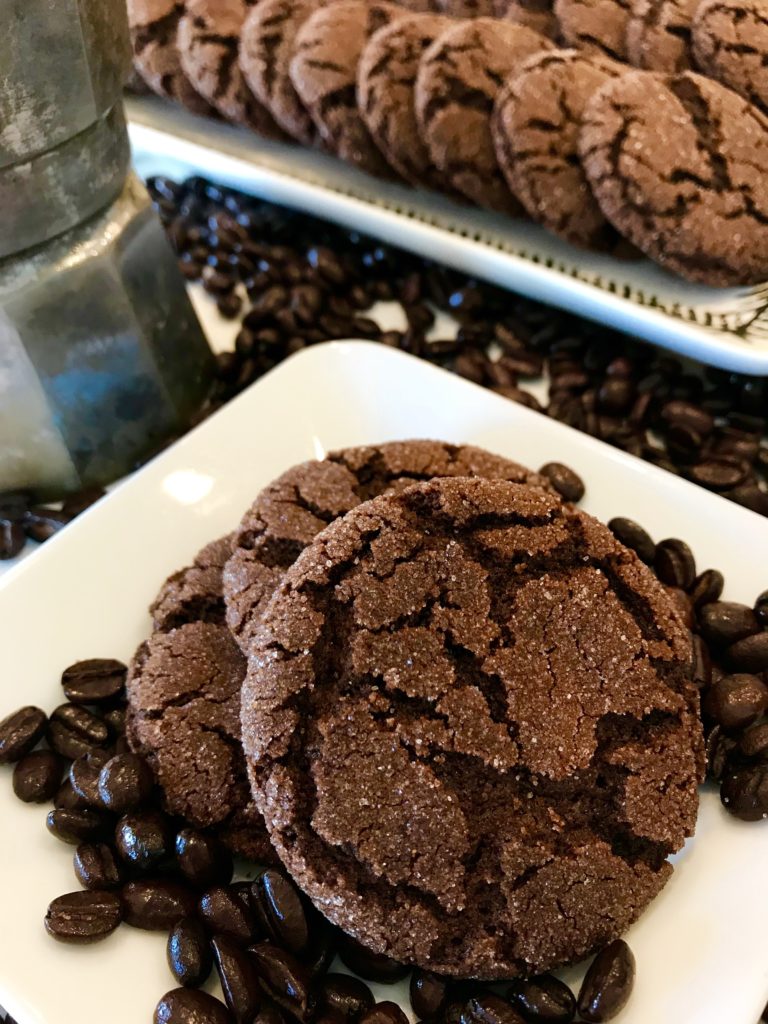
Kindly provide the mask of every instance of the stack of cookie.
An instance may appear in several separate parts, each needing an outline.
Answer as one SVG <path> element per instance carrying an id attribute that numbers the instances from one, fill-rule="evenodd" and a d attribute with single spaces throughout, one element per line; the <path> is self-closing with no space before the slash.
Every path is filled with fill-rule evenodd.
<path id="1" fill-rule="evenodd" d="M 380 0 L 258 0 L 129 0 L 137 68 L 152 89 L 199 112 L 211 111 L 270 137 L 324 148 L 370 174 L 401 179 L 512 216 L 527 216 L 574 245 L 604 251 L 637 249 L 685 279 L 714 286 L 748 285 L 768 280 L 768 179 L 762 172 L 768 157 L 768 82 L 763 55 L 768 49 L 768 0 L 632 0 L 510 0 L 438 0 L 398 4 Z"/>
<path id="2" fill-rule="evenodd" d="M 704 755 L 696 689 L 690 681 L 690 637 L 674 602 L 645 565 L 598 522 L 560 499 L 545 478 L 481 449 L 423 440 L 349 449 L 291 468 L 261 492 L 234 534 L 207 546 L 192 565 L 171 577 L 153 605 L 154 633 L 135 656 L 128 682 L 130 743 L 150 760 L 169 810 L 258 861 L 279 859 L 325 916 L 375 952 L 451 975 L 497 978 L 538 972 L 576 960 L 620 934 L 656 895 L 672 872 L 667 859 L 693 831 Z"/>

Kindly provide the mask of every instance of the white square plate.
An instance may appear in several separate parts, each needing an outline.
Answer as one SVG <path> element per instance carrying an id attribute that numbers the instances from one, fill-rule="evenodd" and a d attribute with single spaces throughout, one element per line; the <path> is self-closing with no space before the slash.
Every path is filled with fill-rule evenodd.
<path id="1" fill-rule="evenodd" d="M 367 343 L 333 343 L 311 349 L 287 361 L 125 483 L 0 580 L 0 718 L 24 702 L 50 710 L 62 700 L 59 680 L 62 669 L 77 659 L 102 656 L 128 659 L 150 626 L 146 608 L 165 576 L 190 560 L 202 544 L 232 528 L 259 488 L 292 464 L 336 447 L 413 437 L 430 437 L 482 445 L 534 467 L 556 459 L 572 465 L 588 483 L 584 507 L 604 519 L 621 514 L 634 517 L 657 538 L 680 535 L 692 545 L 700 567 L 717 566 L 726 573 L 728 597 L 751 602 L 767 582 L 768 520 L 560 424 L 404 354 Z M 724 814 L 715 791 L 703 793 L 697 834 L 679 858 L 672 881 L 628 936 L 638 962 L 637 985 L 619 1024 L 754 1024 L 768 997 L 768 959 L 763 938 L 768 911 L 768 823 L 743 824 Z M 156 1001 L 173 983 L 165 963 L 165 936 L 123 927 L 105 942 L 85 949 L 56 944 L 43 932 L 43 916 L 51 898 L 77 887 L 72 870 L 72 850 L 47 835 L 42 807 L 21 805 L 12 795 L 8 768 L 0 770 L 0 1001 L 21 1024 L 139 1024 L 150 1021 Z M 407 998 L 404 986 L 379 990 L 379 998 Z"/>

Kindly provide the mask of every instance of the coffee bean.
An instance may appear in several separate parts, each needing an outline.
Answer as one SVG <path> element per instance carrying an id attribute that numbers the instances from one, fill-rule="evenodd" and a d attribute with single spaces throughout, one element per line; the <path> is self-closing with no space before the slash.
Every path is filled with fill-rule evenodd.
<path id="1" fill-rule="evenodd" d="M 158 867 L 171 856 L 173 848 L 173 835 L 169 819 L 160 810 L 146 810 L 127 813 L 118 821 L 115 831 L 115 846 L 121 858 L 134 869 L 144 872 Z"/>
<path id="2" fill-rule="evenodd" d="M 746 758 L 758 760 L 764 760 L 768 759 L 768 723 L 761 723 L 747 728 L 742 734 L 739 740 L 739 749 Z"/>
<path id="3" fill-rule="evenodd" d="M 694 556 L 689 546 L 682 540 L 675 538 L 669 538 L 658 543 L 656 547 L 654 566 L 657 575 L 663 583 L 687 591 L 692 585 L 696 577 L 696 569 Z"/>
<path id="4" fill-rule="evenodd" d="M 684 424 L 674 424 L 668 429 L 666 438 L 668 454 L 676 461 L 685 464 L 693 463 L 699 459 L 703 441 L 702 436 L 695 430 Z"/>
<path id="5" fill-rule="evenodd" d="M 254 969 L 248 954 L 230 939 L 224 936 L 216 936 L 210 941 L 226 1005 L 237 1024 L 252 1024 L 253 1018 L 259 1007 L 261 991 Z"/>
<path id="6" fill-rule="evenodd" d="M 64 501 L 62 507 L 62 512 L 71 517 L 75 518 L 105 496 L 106 492 L 104 488 L 97 486 L 93 486 L 81 490 L 68 496 Z"/>
<path id="7" fill-rule="evenodd" d="M 236 319 L 242 308 L 243 301 L 240 295 L 234 290 L 219 297 L 216 303 L 217 309 L 221 316 L 228 320 Z"/>
<path id="8" fill-rule="evenodd" d="M 0 560 L 8 560 L 16 557 L 23 549 L 26 542 L 26 535 L 21 522 L 0 518 Z"/>
<path id="9" fill-rule="evenodd" d="M 752 609 L 746 605 L 735 602 L 717 601 L 702 606 L 699 610 L 699 623 L 702 636 L 711 644 L 721 647 L 726 646 L 758 632 L 760 628 Z"/>
<path id="10" fill-rule="evenodd" d="M 196 901 L 193 893 L 183 885 L 170 879 L 129 881 L 123 888 L 121 893 L 124 910 L 124 920 L 131 926 L 146 930 L 168 930 L 181 918 L 194 916 L 196 906 Z"/>
<path id="11" fill-rule="evenodd" d="M 59 753 L 74 760 L 83 754 L 105 747 L 109 739 L 109 731 L 105 722 L 99 717 L 85 708 L 70 704 L 65 704 L 56 708 L 49 718 L 47 736 L 50 746 Z"/>
<path id="12" fill-rule="evenodd" d="M 110 752 L 106 750 L 97 750 L 84 754 L 72 762 L 69 772 L 69 780 L 75 793 L 80 797 L 86 806 L 98 809 L 105 809 L 99 791 L 99 779 L 102 768 L 110 759 Z"/>
<path id="13" fill-rule="evenodd" d="M 336 955 L 336 932 L 325 919 L 315 914 L 312 918 L 312 925 L 310 929 L 310 937 L 308 945 L 299 958 L 308 972 L 313 983 L 325 975 L 330 967 Z"/>
<path id="14" fill-rule="evenodd" d="M 123 883 L 123 871 L 112 848 L 105 843 L 82 843 L 77 848 L 74 855 L 74 871 L 78 880 L 85 889 L 94 890 L 103 890 L 116 888 Z"/>
<path id="15" fill-rule="evenodd" d="M 728 648 L 724 657 L 731 668 L 740 672 L 765 672 L 768 668 L 768 630 L 740 639 Z"/>
<path id="16" fill-rule="evenodd" d="M 153 1018 L 153 1024 L 233 1024 L 233 1019 L 223 1004 L 208 993 L 197 989 L 177 988 L 166 993 L 156 1006 Z"/>
<path id="17" fill-rule="evenodd" d="M 523 1019 L 507 1000 L 496 994 L 488 992 L 468 999 L 462 1011 L 460 1019 L 461 1024 L 526 1024 Z"/>
<path id="18" fill-rule="evenodd" d="M 400 980 L 409 974 L 410 968 L 383 954 L 374 953 L 347 935 L 340 935 L 339 940 L 339 947 L 338 951 L 340 958 L 346 967 L 366 980 L 387 984 L 393 983 Z"/>
<path id="19" fill-rule="evenodd" d="M 200 897 L 198 908 L 199 915 L 209 933 L 223 935 L 243 945 L 252 940 L 257 926 L 247 899 L 241 899 L 233 887 L 213 886 Z"/>
<path id="20" fill-rule="evenodd" d="M 185 917 L 176 922 L 170 930 L 167 945 L 167 958 L 169 967 L 176 980 L 184 987 L 197 987 L 203 984 L 210 974 L 213 959 L 207 936 L 200 922 L 193 917 Z"/>
<path id="21" fill-rule="evenodd" d="M 474 351 L 466 351 L 460 353 L 455 359 L 453 367 L 454 371 L 460 376 L 477 384 L 484 384 L 488 361 L 483 353 Z"/>
<path id="22" fill-rule="evenodd" d="M 692 630 L 695 624 L 695 619 L 693 606 L 686 592 L 680 588 L 664 585 L 665 590 L 675 605 L 687 629 Z"/>
<path id="23" fill-rule="evenodd" d="M 618 938 L 599 952 L 588 969 L 581 986 L 578 998 L 578 1011 L 584 1021 L 596 1024 L 612 1020 L 626 1004 L 631 994 L 635 977 L 635 958 L 626 942 Z"/>
<path id="24" fill-rule="evenodd" d="M 147 801 L 151 795 L 154 787 L 154 778 L 146 761 L 135 753 L 118 754 L 106 762 L 99 775 L 98 790 L 101 801 L 111 812 L 122 813 L 139 807 Z"/>
<path id="25" fill-rule="evenodd" d="M 728 812 L 743 821 L 756 821 L 768 817 L 768 765 L 760 763 L 746 767 L 730 768 L 724 772 L 721 788 L 721 801 Z"/>
<path id="26" fill-rule="evenodd" d="M 54 809 L 49 812 L 46 818 L 46 825 L 50 833 L 63 842 L 74 845 L 84 842 L 99 840 L 109 833 L 109 821 L 105 816 L 89 809 Z"/>
<path id="27" fill-rule="evenodd" d="M 254 912 L 266 935 L 270 940 L 293 953 L 299 954 L 306 948 L 309 938 L 309 928 L 307 914 L 302 898 L 293 883 L 283 874 L 273 869 L 267 869 L 254 882 L 251 889 L 252 904 Z"/>
<path id="28" fill-rule="evenodd" d="M 57 533 L 71 521 L 71 517 L 62 511 L 40 507 L 33 507 L 28 510 L 23 521 L 23 526 L 27 537 L 35 542 L 42 543 Z"/>
<path id="29" fill-rule="evenodd" d="M 26 706 L 13 713 L 0 721 L 0 764 L 6 764 L 16 762 L 33 749 L 42 738 L 45 732 L 48 720 L 44 712 L 33 706 Z"/>
<path id="30" fill-rule="evenodd" d="M 701 437 L 707 437 L 714 430 L 715 422 L 714 417 L 703 409 L 688 402 L 679 400 L 673 400 L 666 403 L 661 410 L 661 417 L 666 423 L 683 425 L 695 430 Z"/>
<path id="31" fill-rule="evenodd" d="M 253 1019 L 252 1024 L 286 1024 L 289 1019 L 272 1001 L 264 997 L 256 1014 Z M 315 1017 L 315 1024 L 321 1024 L 323 1018 L 319 1017 Z M 338 1020 L 328 1021 L 327 1024 L 339 1024 Z"/>
<path id="32" fill-rule="evenodd" d="M 125 707 L 117 707 L 115 708 L 110 708 L 101 712 L 101 716 L 107 725 L 113 737 L 123 737 L 125 733 L 126 721 L 126 711 Z"/>
<path id="33" fill-rule="evenodd" d="M 759 623 L 763 626 L 768 626 L 768 590 L 761 593 L 755 601 L 754 610 L 755 615 Z"/>
<path id="34" fill-rule="evenodd" d="M 520 1012 L 528 1024 L 571 1024 L 576 1015 L 576 1000 L 568 985 L 551 975 L 547 974 L 538 977 L 520 980 L 514 983 L 507 996 L 514 1008 Z"/>
<path id="35" fill-rule="evenodd" d="M 66 777 L 60 786 L 54 798 L 54 806 L 56 809 L 75 810 L 88 809 L 88 805 L 83 799 L 72 787 L 69 777 Z"/>
<path id="36" fill-rule="evenodd" d="M 608 378 L 599 388 L 597 396 L 598 407 L 605 412 L 620 415 L 627 411 L 635 398 L 635 385 L 631 380 L 619 378 Z"/>
<path id="37" fill-rule="evenodd" d="M 111 659 L 90 659 L 75 663 L 63 671 L 61 681 L 65 695 L 72 704 L 98 704 L 115 699 L 123 693 L 128 668 L 122 662 Z"/>
<path id="38" fill-rule="evenodd" d="M 722 779 L 724 774 L 729 767 L 738 745 L 737 739 L 725 733 L 720 725 L 715 725 L 708 734 L 706 742 L 707 776 L 711 780 L 719 783 Z"/>
<path id="39" fill-rule="evenodd" d="M 176 862 L 181 873 L 190 884 L 197 888 L 204 889 L 214 885 L 225 886 L 231 881 L 233 870 L 232 855 L 220 840 L 191 829 L 183 829 L 177 833 L 175 841 Z"/>
<path id="40" fill-rule="evenodd" d="M 690 589 L 689 596 L 695 608 L 699 608 L 706 604 L 717 602 L 721 595 L 724 585 L 724 577 L 720 571 L 713 569 L 708 569 L 697 576 Z"/>
<path id="41" fill-rule="evenodd" d="M 58 897 L 49 904 L 44 922 L 47 933 L 59 941 L 76 944 L 87 944 L 102 940 L 112 933 L 119 926 L 122 916 L 120 900 L 115 894 L 107 892 L 76 891 Z"/>
<path id="42" fill-rule="evenodd" d="M 439 975 L 418 968 L 413 971 L 410 981 L 409 992 L 411 1005 L 417 1017 L 423 1021 L 431 1021 L 441 1016 L 444 1007 L 447 999 L 448 987 L 448 982 Z"/>
<path id="43" fill-rule="evenodd" d="M 692 658 L 691 677 L 693 682 L 700 690 L 710 685 L 712 681 L 712 662 L 708 647 L 699 635 L 692 635 Z"/>
<path id="44" fill-rule="evenodd" d="M 390 1001 L 382 1001 L 375 1004 L 373 1008 L 366 1012 L 360 1019 L 360 1024 L 409 1024 L 409 1020 L 407 1016 L 397 1003 Z"/>
<path id="45" fill-rule="evenodd" d="M 557 492 L 568 502 L 578 502 L 584 497 L 585 487 L 581 479 L 573 470 L 561 463 L 552 462 L 546 464 L 540 468 L 539 472 L 548 479 Z"/>
<path id="46" fill-rule="evenodd" d="M 515 401 L 520 404 L 537 412 L 544 412 L 543 408 L 535 396 L 523 389 L 515 387 L 493 387 L 494 392 L 510 400 Z"/>
<path id="47" fill-rule="evenodd" d="M 618 541 L 635 552 L 642 561 L 649 565 L 653 564 L 656 552 L 656 546 L 649 534 L 638 524 L 631 519 L 620 517 L 615 517 L 608 522 L 608 526 Z"/>
<path id="48" fill-rule="evenodd" d="M 738 462 L 710 459 L 692 466 L 690 472 L 691 480 L 711 490 L 722 491 L 738 486 L 745 481 L 749 473 L 749 463 L 742 461 Z"/>
<path id="49" fill-rule="evenodd" d="M 359 979 L 343 974 L 333 972 L 326 975 L 321 985 L 318 997 L 318 1012 L 338 1014 L 345 1022 L 356 1022 L 375 1005 L 375 1000 L 371 991 L 365 983 Z"/>
<path id="50" fill-rule="evenodd" d="M 768 688 L 757 676 L 748 674 L 724 675 L 712 685 L 707 694 L 705 702 L 705 710 L 728 732 L 740 731 L 753 723 L 768 710 Z"/>
<path id="51" fill-rule="evenodd" d="M 43 803 L 53 799 L 58 789 L 67 762 L 54 752 L 46 750 L 31 751 L 15 764 L 12 781 L 14 793 L 21 800 L 28 803 Z"/>
<path id="52" fill-rule="evenodd" d="M 331 249 L 320 246 L 313 246 L 307 253 L 307 263 L 317 271 L 320 278 L 334 285 L 340 286 L 347 282 L 347 274 L 336 255 Z"/>
<path id="53" fill-rule="evenodd" d="M 315 1009 L 315 999 L 308 972 L 292 954 L 265 942 L 248 947 L 261 986 L 270 998 L 302 1024 L 306 1024 L 313 1016 Z M 328 981 L 329 975 L 323 981 L 323 992 Z"/>

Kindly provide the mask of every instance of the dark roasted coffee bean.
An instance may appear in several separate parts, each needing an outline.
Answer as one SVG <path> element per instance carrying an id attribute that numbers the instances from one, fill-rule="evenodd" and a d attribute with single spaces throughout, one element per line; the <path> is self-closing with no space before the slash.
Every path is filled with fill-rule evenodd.
<path id="1" fill-rule="evenodd" d="M 121 737 L 125 735 L 126 717 L 126 710 L 124 706 L 110 708 L 101 712 L 101 716 L 106 723 L 110 731 L 111 737 Z"/>
<path id="2" fill-rule="evenodd" d="M 29 509 L 24 518 L 23 525 L 27 537 L 36 542 L 42 543 L 58 532 L 71 521 L 71 517 L 62 511 L 40 507 Z"/>
<path id="3" fill-rule="evenodd" d="M 700 636 L 694 635 L 692 638 L 692 658 L 691 677 L 693 682 L 700 690 L 710 685 L 712 678 L 712 662 L 708 647 Z"/>
<path id="4" fill-rule="evenodd" d="M 65 514 L 73 518 L 79 515 L 105 496 L 106 492 L 102 487 L 93 486 L 80 491 L 67 497 L 63 503 L 62 510 Z"/>
<path id="5" fill-rule="evenodd" d="M 115 894 L 107 892 L 94 892 L 81 890 L 57 897 L 49 904 L 45 918 L 45 927 L 48 934 L 59 941 L 77 944 L 88 944 L 104 939 L 118 927 L 122 917 L 121 902 Z"/>
<path id="6" fill-rule="evenodd" d="M 760 624 L 764 626 L 768 626 L 768 589 L 759 595 L 755 602 L 754 609 L 755 616 Z"/>
<path id="7" fill-rule="evenodd" d="M 768 516 L 768 492 L 762 490 L 754 483 L 748 482 L 721 493 L 726 497 L 742 506 L 747 508 L 761 515 Z"/>
<path id="8" fill-rule="evenodd" d="M 202 985 L 210 974 L 213 958 L 207 935 L 201 923 L 195 918 L 185 917 L 175 923 L 170 930 L 167 945 L 167 960 L 171 972 L 180 985 L 193 988 Z"/>
<path id="9" fill-rule="evenodd" d="M 671 458 L 682 464 L 689 464 L 699 459 L 703 441 L 701 435 L 691 428 L 683 424 L 674 424 L 669 429 L 666 436 L 667 450 Z"/>
<path id="10" fill-rule="evenodd" d="M 656 573 L 661 581 L 667 585 L 687 590 L 692 586 L 696 576 L 696 569 L 694 556 L 689 546 L 682 540 L 675 538 L 669 538 L 658 543 L 656 547 L 654 566 Z"/>
<path id="11" fill-rule="evenodd" d="M 130 753 L 116 755 L 106 762 L 99 775 L 98 790 L 102 804 L 111 811 L 118 814 L 138 808 L 147 802 L 153 791 L 154 785 L 154 777 L 146 761 L 138 755 Z"/>
<path id="12" fill-rule="evenodd" d="M 318 1012 L 323 1013 L 336 1013 L 346 1022 L 355 1022 L 372 1008 L 375 1002 L 372 992 L 364 982 L 359 979 L 343 974 L 331 972 L 323 979 L 318 996 Z"/>
<path id="13" fill-rule="evenodd" d="M 755 821 L 768 818 L 768 764 L 759 763 L 746 767 L 728 768 L 724 773 L 721 788 L 721 801 L 728 812 L 743 821 Z"/>
<path id="14" fill-rule="evenodd" d="M 21 800 L 28 803 L 41 803 L 53 800 L 61 781 L 66 762 L 52 750 L 31 751 L 15 764 L 12 781 L 14 793 Z"/>
<path id="15" fill-rule="evenodd" d="M 61 680 L 65 695 L 70 702 L 76 704 L 97 704 L 115 699 L 123 693 L 128 668 L 122 662 L 111 659 L 90 659 L 75 663 L 64 670 Z"/>
<path id="16" fill-rule="evenodd" d="M 336 956 L 336 939 L 338 932 L 330 926 L 326 919 L 317 914 L 313 914 L 311 920 L 310 937 L 308 945 L 299 958 L 311 977 L 313 984 L 326 974 Z"/>
<path id="17" fill-rule="evenodd" d="M 407 976 L 411 968 L 402 964 L 383 954 L 374 953 L 350 937 L 342 934 L 339 938 L 339 944 L 338 953 L 345 966 L 366 980 L 386 984 L 393 983 Z"/>
<path id="18" fill-rule="evenodd" d="M 209 933 L 224 935 L 244 945 L 253 939 L 256 924 L 247 899 L 242 899 L 232 887 L 213 886 L 200 897 L 198 908 L 199 914 Z"/>
<path id="19" fill-rule="evenodd" d="M 749 672 L 760 673 L 768 670 L 768 630 L 763 631 L 740 640 L 730 646 L 725 653 L 726 661 L 731 668 L 740 672 Z"/>
<path id="20" fill-rule="evenodd" d="M 123 871 L 112 848 L 105 843 L 82 843 L 77 848 L 74 855 L 74 870 L 77 878 L 85 889 L 96 890 L 117 888 L 123 881 Z"/>
<path id="21" fill-rule="evenodd" d="M 748 674 L 724 675 L 712 685 L 706 694 L 705 709 L 727 732 L 737 732 L 752 724 L 768 710 L 768 688 L 757 676 Z"/>
<path id="22" fill-rule="evenodd" d="M 22 550 L 26 542 L 26 535 L 23 525 L 18 521 L 0 518 L 0 560 L 8 560 L 16 557 Z"/>
<path id="23" fill-rule="evenodd" d="M 440 1017 L 445 1006 L 448 992 L 448 983 L 446 979 L 433 973 L 417 968 L 411 976 L 409 989 L 410 1001 L 414 1012 L 421 1021 L 431 1021 Z"/>
<path id="24" fill-rule="evenodd" d="M 494 392 L 501 395 L 526 407 L 538 412 L 544 412 L 543 408 L 536 397 L 523 389 L 515 387 L 493 387 Z"/>
<path id="25" fill-rule="evenodd" d="M 169 819 L 160 810 L 148 810 L 127 813 L 118 821 L 115 831 L 115 846 L 122 859 L 133 868 L 139 871 L 147 871 L 157 868 L 167 860 L 173 851 L 173 835 Z"/>
<path id="26" fill-rule="evenodd" d="M 487 992 L 468 999 L 461 1013 L 460 1024 L 525 1024 L 524 1020 L 508 1001 L 495 993 Z"/>
<path id="27" fill-rule="evenodd" d="M 680 400 L 673 400 L 666 403 L 661 410 L 661 418 L 669 424 L 678 424 L 690 428 L 703 437 L 707 437 L 714 428 L 714 418 L 703 409 L 686 401 Z"/>
<path id="28" fill-rule="evenodd" d="M 201 990 L 189 988 L 177 988 L 166 993 L 156 1006 L 153 1018 L 153 1024 L 233 1024 L 233 1019 L 223 1004 L 212 996 Z"/>
<path id="29" fill-rule="evenodd" d="M 319 314 L 324 304 L 324 295 L 320 288 L 311 284 L 302 284 L 293 288 L 290 294 L 290 307 L 298 323 L 312 325 Z"/>
<path id="30" fill-rule="evenodd" d="M 583 498 L 585 491 L 584 483 L 578 475 L 569 467 L 561 463 L 551 462 L 542 466 L 539 472 L 548 479 L 557 492 L 568 502 L 578 502 Z"/>
<path id="31" fill-rule="evenodd" d="M 722 779 L 724 774 L 730 765 L 730 760 L 736 749 L 737 745 L 737 740 L 726 734 L 719 725 L 715 725 L 706 738 L 707 778 L 719 783 Z"/>
<path id="32" fill-rule="evenodd" d="M 568 985 L 551 975 L 547 974 L 515 982 L 506 997 L 520 1013 L 528 1024 L 571 1024 L 576 1015 L 576 1000 Z"/>
<path id="33" fill-rule="evenodd" d="M 626 412 L 632 405 L 635 395 L 635 386 L 631 380 L 624 378 L 609 378 L 600 385 L 597 395 L 597 405 L 601 411 L 616 415 L 620 415 Z"/>
<path id="34" fill-rule="evenodd" d="M 617 517 L 608 521 L 608 526 L 618 541 L 635 552 L 640 559 L 647 564 L 652 565 L 655 558 L 656 546 L 649 534 L 636 522 L 627 518 Z"/>
<path id="35" fill-rule="evenodd" d="M 196 907 L 196 901 L 193 893 L 183 885 L 170 879 L 129 881 L 122 889 L 122 897 L 125 921 L 132 926 L 146 930 L 168 930 L 181 918 L 194 916 Z"/>
<path id="36" fill-rule="evenodd" d="M 6 764 L 16 762 L 33 749 L 43 736 L 45 732 L 48 719 L 43 711 L 33 706 L 26 706 L 11 714 L 0 722 L 0 764 Z"/>
<path id="37" fill-rule="evenodd" d="M 758 632 L 760 628 L 752 609 L 746 605 L 735 602 L 717 601 L 700 606 L 698 614 L 701 634 L 709 643 L 721 647 L 726 646 Z"/>
<path id="38" fill-rule="evenodd" d="M 233 870 L 232 855 L 222 842 L 216 838 L 191 829 L 182 829 L 177 835 L 175 841 L 176 862 L 181 873 L 190 884 L 197 888 L 204 889 L 215 885 L 222 886 L 226 885 L 231 881 Z"/>
<path id="39" fill-rule="evenodd" d="M 215 936 L 211 941 L 215 962 L 226 1004 L 237 1024 L 251 1024 L 259 1006 L 261 991 L 252 962 L 248 954 L 232 940 L 224 936 Z"/>
<path id="40" fill-rule="evenodd" d="M 263 996 L 258 1010 L 253 1019 L 252 1024 L 286 1024 L 289 1019 L 269 998 Z M 315 1024 L 321 1024 L 323 1018 L 315 1016 L 314 1020 Z M 327 1024 L 340 1024 L 339 1019 L 332 1021 L 328 1021 Z"/>
<path id="41" fill-rule="evenodd" d="M 454 998 L 452 995 L 445 1003 L 440 1019 L 441 1024 L 461 1024 L 466 1002 L 466 998 Z"/>
<path id="42" fill-rule="evenodd" d="M 764 760 L 768 759 L 768 723 L 764 722 L 747 728 L 742 734 L 739 740 L 739 749 L 746 758 L 757 760 Z"/>
<path id="43" fill-rule="evenodd" d="M 87 809 L 88 805 L 78 793 L 72 787 L 69 777 L 66 777 L 58 789 L 54 799 L 54 807 L 58 809 L 73 810 Z"/>
<path id="44" fill-rule="evenodd" d="M 251 894 L 253 910 L 267 937 L 276 944 L 296 954 L 301 953 L 307 946 L 309 939 L 309 928 L 307 912 L 301 897 L 294 884 L 284 874 L 273 869 L 267 869 L 252 883 Z"/>
<path id="45" fill-rule="evenodd" d="M 483 384 L 485 380 L 487 368 L 489 362 L 486 357 L 482 352 L 472 351 L 464 351 L 459 354 L 454 361 L 453 368 L 455 372 L 464 378 L 478 384 Z"/>
<path id="46" fill-rule="evenodd" d="M 110 759 L 110 752 L 105 750 L 96 750 L 82 755 L 72 762 L 69 772 L 69 780 L 75 793 L 81 798 L 85 805 L 92 808 L 103 809 L 103 805 L 98 787 L 101 770 Z"/>
<path id="47" fill-rule="evenodd" d="M 109 739 L 109 729 L 102 719 L 85 708 L 70 704 L 64 704 L 55 709 L 48 722 L 47 736 L 50 746 L 63 756 L 74 760 L 84 754 L 104 747 Z"/>
<path id="48" fill-rule="evenodd" d="M 613 1019 L 627 1003 L 631 994 L 635 977 L 635 958 L 626 942 L 618 938 L 599 952 L 586 972 L 578 997 L 578 1010 L 583 1020 L 592 1024 L 602 1024 Z"/>
<path id="49" fill-rule="evenodd" d="M 390 1001 L 382 1001 L 375 1004 L 373 1008 L 366 1012 L 360 1019 L 361 1024 L 410 1024 L 407 1016 L 397 1003 Z"/>
<path id="50" fill-rule="evenodd" d="M 219 297 L 216 303 L 217 309 L 222 317 L 232 320 L 237 318 L 242 308 L 243 301 L 240 295 L 233 290 L 226 294 Z"/>
<path id="51" fill-rule="evenodd" d="M 692 480 L 700 485 L 716 491 L 723 491 L 736 487 L 745 481 L 749 473 L 749 464 L 744 461 L 734 462 L 722 460 L 709 459 L 691 467 L 690 474 Z"/>
<path id="52" fill-rule="evenodd" d="M 77 810 L 61 809 L 54 809 L 47 814 L 46 825 L 50 833 L 60 840 L 69 844 L 76 845 L 82 842 L 94 841 L 105 837 L 109 831 L 109 821 L 106 816 L 90 809 Z"/>
<path id="53" fill-rule="evenodd" d="M 690 598 L 695 608 L 718 601 L 722 593 L 724 582 L 722 573 L 714 569 L 708 569 L 698 575 L 694 581 L 689 591 Z"/>
<path id="54" fill-rule="evenodd" d="M 313 1016 L 315 1009 L 315 997 L 312 990 L 310 977 L 305 967 L 290 953 L 265 942 L 248 947 L 261 986 L 270 998 L 302 1024 L 306 1024 Z M 323 992 L 329 979 L 332 975 L 327 975 L 323 982 Z"/>

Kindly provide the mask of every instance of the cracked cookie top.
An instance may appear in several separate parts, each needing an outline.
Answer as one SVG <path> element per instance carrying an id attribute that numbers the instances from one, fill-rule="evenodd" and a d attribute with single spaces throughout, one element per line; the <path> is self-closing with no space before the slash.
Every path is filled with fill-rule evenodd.
<path id="1" fill-rule="evenodd" d="M 526 483 L 550 489 L 548 481 L 515 462 L 473 446 L 425 440 L 410 440 L 331 451 L 323 461 L 310 461 L 293 467 L 264 488 L 243 518 L 233 540 L 232 556 L 225 566 L 223 582 L 227 625 L 246 654 L 262 613 L 284 573 L 308 544 L 334 519 L 367 500 L 391 490 L 401 490 L 417 482 L 441 476 L 479 476 Z"/>
<path id="2" fill-rule="evenodd" d="M 764 0 L 705 0 L 696 7 L 693 19 L 693 49 L 696 63 L 702 72 L 716 79 L 768 113 L 768 6 Z"/>
<path id="3" fill-rule="evenodd" d="M 703 760 L 697 693 L 689 680 L 690 637 L 671 601 L 647 568 L 597 521 L 542 490 L 497 480 L 438 479 L 366 502 L 328 526 L 300 556 L 270 601 L 253 647 L 242 695 L 243 742 L 253 791 L 280 857 L 303 889 L 328 918 L 374 950 L 442 973 L 496 978 L 540 971 L 579 959 L 622 932 L 662 887 L 671 870 L 666 858 L 693 832 Z"/>
<path id="4" fill-rule="evenodd" d="M 691 281 L 717 286 L 747 285 L 768 280 L 768 179 L 764 173 L 768 160 L 768 118 L 740 96 L 716 82 L 690 71 L 670 76 L 635 70 L 607 83 L 590 98 L 583 114 L 579 145 L 582 164 L 603 213 L 626 238 L 661 265 Z"/>

